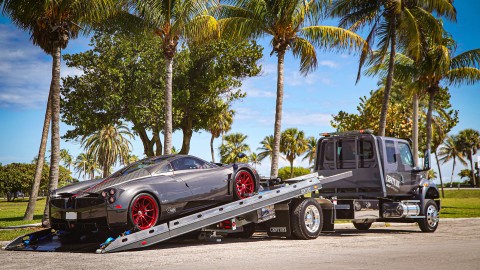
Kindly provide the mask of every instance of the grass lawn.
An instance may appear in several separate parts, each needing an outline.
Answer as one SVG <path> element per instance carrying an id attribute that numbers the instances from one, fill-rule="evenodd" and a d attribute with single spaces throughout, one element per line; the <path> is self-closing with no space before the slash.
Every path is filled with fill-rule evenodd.
<path id="1" fill-rule="evenodd" d="M 445 193 L 445 198 L 442 198 L 442 208 L 440 214 L 440 218 L 459 218 L 476 217 L 480 217 L 480 190 L 446 190 Z"/>
<path id="2" fill-rule="evenodd" d="M 13 202 L 8 202 L 4 199 L 0 199 L 0 228 L 12 226 L 28 224 L 37 223 L 41 222 L 42 217 L 46 199 L 42 198 L 38 199 L 36 205 L 35 209 L 34 218 L 32 221 L 24 221 L 23 218 L 26 208 L 28 204 L 28 198 L 24 199 L 17 199 Z"/>
<path id="3" fill-rule="evenodd" d="M 12 226 L 23 225 L 27 224 L 40 223 L 45 205 L 45 198 L 40 198 L 37 202 L 33 221 L 26 221 L 22 220 L 26 208 L 28 203 L 28 198 L 24 199 L 17 199 L 13 202 L 8 202 L 4 199 L 0 199 L 0 228 Z M 21 228 L 23 229 L 8 230 L 4 230 L 0 229 L 0 241 L 5 241 L 12 240 L 17 237 L 40 229 L 41 228 Z"/>

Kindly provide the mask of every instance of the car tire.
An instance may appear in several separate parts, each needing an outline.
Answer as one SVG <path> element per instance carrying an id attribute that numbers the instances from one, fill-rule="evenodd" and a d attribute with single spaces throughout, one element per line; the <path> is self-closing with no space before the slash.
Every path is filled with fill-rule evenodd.
<path id="1" fill-rule="evenodd" d="M 157 224 L 160 216 L 160 209 L 159 205 L 157 201 L 151 194 L 147 193 L 140 193 L 135 196 L 131 202 L 129 208 L 128 216 L 129 220 L 129 224 L 137 230 L 143 230 L 151 228 Z"/>
<path id="2" fill-rule="evenodd" d="M 417 222 L 422 232 L 429 232 L 427 233 L 435 232 L 438 226 L 439 220 L 438 206 L 437 205 L 433 200 L 429 199 L 427 199 L 424 204 L 424 206 L 422 210 L 422 215 L 426 217 L 423 218 Z"/>
<path id="3" fill-rule="evenodd" d="M 248 239 L 249 238 L 255 233 L 256 225 L 256 224 L 252 222 L 242 226 L 243 230 L 242 232 L 230 233 L 228 235 L 229 238 L 244 238 Z"/>
<path id="4" fill-rule="evenodd" d="M 317 238 L 320 233 L 322 229 L 323 223 L 323 219 L 321 207 L 317 201 L 313 199 L 305 199 L 305 200 L 294 202 L 292 206 L 291 222 L 292 230 L 292 235 L 299 239 L 305 240 Z"/>
<path id="5" fill-rule="evenodd" d="M 233 191 L 234 199 L 237 200 L 241 200 L 250 197 L 250 194 L 252 194 L 256 192 L 256 184 L 255 178 L 252 173 L 246 170 L 240 170 L 235 174 L 235 178 L 233 184 Z"/>
<path id="6" fill-rule="evenodd" d="M 357 230 L 364 231 L 365 231 L 369 230 L 372 225 L 372 222 L 368 222 L 366 223 L 362 222 L 358 223 L 356 222 L 352 222 L 354 226 Z"/>

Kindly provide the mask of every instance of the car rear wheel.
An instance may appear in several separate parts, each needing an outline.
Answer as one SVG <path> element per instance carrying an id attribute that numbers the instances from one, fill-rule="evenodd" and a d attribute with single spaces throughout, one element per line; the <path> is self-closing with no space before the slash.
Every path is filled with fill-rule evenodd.
<path id="1" fill-rule="evenodd" d="M 235 190 L 234 193 L 235 199 L 244 199 L 250 197 L 255 191 L 255 186 L 256 184 L 253 175 L 249 172 L 245 170 L 240 170 L 237 174 L 236 173 L 234 186 Z"/>
<path id="2" fill-rule="evenodd" d="M 144 230 L 155 226 L 159 218 L 159 207 L 157 202 L 155 198 L 151 195 L 147 193 L 140 193 L 134 197 L 130 206 L 129 211 L 129 217 L 131 225 L 140 230 Z"/>

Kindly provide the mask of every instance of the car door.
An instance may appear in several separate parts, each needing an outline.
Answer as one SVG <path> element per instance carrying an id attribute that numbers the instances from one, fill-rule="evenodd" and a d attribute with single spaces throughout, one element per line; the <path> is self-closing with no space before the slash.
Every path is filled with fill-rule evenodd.
<path id="1" fill-rule="evenodd" d="M 211 164 L 198 158 L 188 156 L 186 157 L 181 157 L 170 162 L 174 169 L 174 177 L 182 179 L 191 190 L 194 196 L 193 200 L 200 201 L 228 201 L 231 197 L 228 191 L 229 178 L 229 174 L 231 174 L 228 169 Z"/>

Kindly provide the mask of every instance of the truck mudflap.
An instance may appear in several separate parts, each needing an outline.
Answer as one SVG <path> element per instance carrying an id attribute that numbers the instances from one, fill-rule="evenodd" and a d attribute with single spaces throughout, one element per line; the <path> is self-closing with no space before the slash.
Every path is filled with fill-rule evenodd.
<path id="1" fill-rule="evenodd" d="M 21 251 L 35 251 L 52 252 L 56 251 L 61 252 L 93 252 L 98 248 L 105 238 L 105 235 L 101 233 L 81 236 L 63 231 L 51 229 L 45 229 L 43 230 L 24 235 L 17 238 L 5 247 L 6 250 Z"/>

